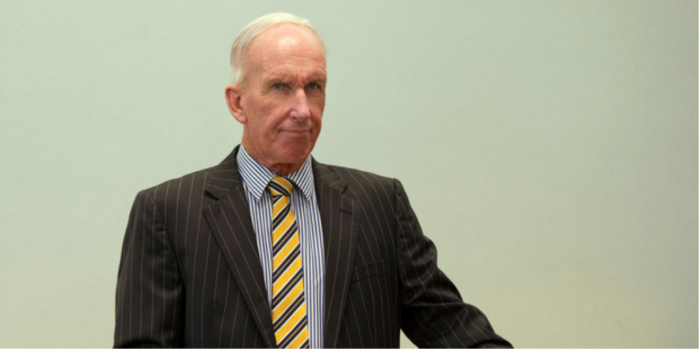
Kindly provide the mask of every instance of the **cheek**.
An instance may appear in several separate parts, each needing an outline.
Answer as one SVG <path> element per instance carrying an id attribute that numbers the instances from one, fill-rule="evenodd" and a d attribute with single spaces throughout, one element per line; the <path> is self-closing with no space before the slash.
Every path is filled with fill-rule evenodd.
<path id="1" fill-rule="evenodd" d="M 271 138 L 275 139 L 279 128 L 283 125 L 287 115 L 285 108 L 278 108 L 276 109 L 271 109 L 267 111 L 264 111 L 265 115 L 264 128 L 264 132 Z"/>
<path id="2" fill-rule="evenodd" d="M 312 117 L 311 122 L 320 130 L 322 122 L 322 111 L 318 111 L 320 112 L 316 114 L 312 114 Z"/>
<path id="3" fill-rule="evenodd" d="M 312 110 L 312 118 L 314 118 L 313 122 L 319 126 L 320 129 L 320 126 L 325 104 L 325 99 L 321 98 L 320 100 L 314 101 L 313 102 L 311 106 Z"/>
<path id="4" fill-rule="evenodd" d="M 248 101 L 246 112 L 248 116 L 249 127 L 252 129 L 253 133 L 257 135 L 257 138 L 264 138 L 274 130 L 274 124 L 270 116 L 273 111 L 271 111 L 270 104 L 266 104 L 264 100 L 260 99 L 256 99 L 255 101 Z"/>

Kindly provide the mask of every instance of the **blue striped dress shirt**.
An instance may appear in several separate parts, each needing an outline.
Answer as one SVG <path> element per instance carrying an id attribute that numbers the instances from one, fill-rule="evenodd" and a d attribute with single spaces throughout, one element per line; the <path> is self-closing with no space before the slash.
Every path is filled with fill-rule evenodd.
<path id="1" fill-rule="evenodd" d="M 325 268 L 324 263 L 322 227 L 315 189 L 311 160 L 310 155 L 301 168 L 297 171 L 284 177 L 295 184 L 291 197 L 292 209 L 295 213 L 299 230 L 304 279 L 305 298 L 306 302 L 310 343 L 310 348 L 323 348 L 323 319 L 325 303 L 324 298 L 324 285 Z M 271 306 L 272 294 L 272 196 L 266 189 L 269 182 L 277 175 L 251 157 L 241 144 L 237 157 L 237 161 L 244 187 L 254 230 L 256 235 L 261 264 L 269 301 Z"/>

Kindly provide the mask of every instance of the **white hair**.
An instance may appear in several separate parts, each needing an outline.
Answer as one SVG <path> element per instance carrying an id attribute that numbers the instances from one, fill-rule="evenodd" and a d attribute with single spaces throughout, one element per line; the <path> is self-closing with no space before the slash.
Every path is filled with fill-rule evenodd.
<path id="1" fill-rule="evenodd" d="M 247 68 L 244 60 L 249 45 L 256 36 L 276 25 L 284 23 L 290 23 L 299 25 L 310 29 L 317 36 L 323 47 L 323 43 L 318 33 L 311 23 L 306 19 L 287 13 L 273 13 L 265 15 L 254 20 L 242 29 L 234 41 L 231 51 L 230 62 L 231 68 L 230 83 L 234 86 L 239 86 L 245 83 L 247 72 Z"/>

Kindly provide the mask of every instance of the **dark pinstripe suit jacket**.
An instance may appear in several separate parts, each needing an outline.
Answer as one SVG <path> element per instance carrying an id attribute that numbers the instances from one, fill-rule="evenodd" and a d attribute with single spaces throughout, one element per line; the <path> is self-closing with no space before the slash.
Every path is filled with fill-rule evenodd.
<path id="1" fill-rule="evenodd" d="M 140 346 L 187 347 L 275 347 L 275 340 L 255 236 L 236 162 L 237 147 L 221 164 L 139 192 L 132 208 L 123 246 L 117 285 L 115 347 Z M 422 233 L 401 184 L 395 180 L 356 170 L 314 163 L 313 168 L 322 224 L 325 252 L 325 330 L 324 347 L 398 347 L 400 327 L 417 346 L 425 347 L 510 346 L 507 342 L 494 333 L 485 316 L 476 307 L 463 303 L 456 288 L 437 267 L 435 246 Z"/>

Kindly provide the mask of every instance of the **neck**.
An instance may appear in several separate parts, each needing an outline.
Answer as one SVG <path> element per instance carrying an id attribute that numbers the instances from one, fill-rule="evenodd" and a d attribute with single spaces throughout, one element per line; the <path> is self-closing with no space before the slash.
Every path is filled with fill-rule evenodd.
<path id="1" fill-rule="evenodd" d="M 302 165 L 284 164 L 277 164 L 274 166 L 269 166 L 263 163 L 260 164 L 262 164 L 267 168 L 273 172 L 279 177 L 283 177 L 292 173 L 300 169 Z"/>
<path id="2" fill-rule="evenodd" d="M 266 168 L 274 173 L 279 177 L 283 177 L 299 170 L 303 165 L 306 159 L 299 164 L 293 163 L 280 163 L 274 162 L 259 156 L 256 151 L 253 147 L 249 147 L 243 139 L 242 146 L 248 154 L 255 160 Z"/>

